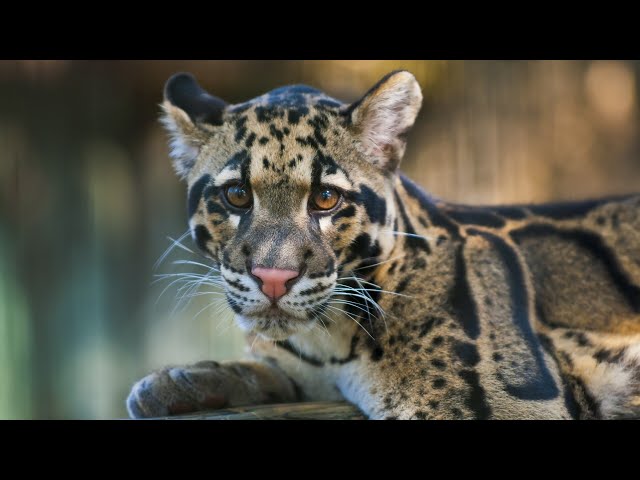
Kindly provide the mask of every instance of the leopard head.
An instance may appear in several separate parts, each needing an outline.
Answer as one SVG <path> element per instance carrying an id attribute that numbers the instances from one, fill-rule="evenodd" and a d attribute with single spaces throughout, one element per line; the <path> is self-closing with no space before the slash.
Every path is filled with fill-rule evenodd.
<path id="1" fill-rule="evenodd" d="M 404 152 L 406 134 L 412 126 L 422 103 L 421 89 L 413 75 L 405 71 L 389 73 L 355 103 L 346 104 L 310 87 L 299 85 L 279 88 L 241 104 L 229 104 L 203 90 L 191 75 L 182 73 L 171 77 L 165 87 L 162 120 L 171 137 L 171 154 L 176 172 L 188 182 L 188 211 L 191 234 L 199 248 L 220 270 L 228 301 L 241 327 L 267 338 L 280 339 L 310 329 L 331 304 L 331 299 L 340 292 L 339 284 L 353 272 L 374 264 L 388 256 L 394 244 L 395 203 L 393 199 L 396 171 Z"/>

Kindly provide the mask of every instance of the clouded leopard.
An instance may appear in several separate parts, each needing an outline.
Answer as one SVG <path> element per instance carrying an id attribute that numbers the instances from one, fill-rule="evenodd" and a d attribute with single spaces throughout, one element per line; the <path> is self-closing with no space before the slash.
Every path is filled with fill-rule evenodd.
<path id="1" fill-rule="evenodd" d="M 203 90 L 189 74 L 175 74 L 165 85 L 163 122 L 170 134 L 174 167 L 188 183 L 188 212 L 191 235 L 224 286 L 228 303 L 252 344 L 250 361 L 219 363 L 210 361 L 159 370 L 136 383 L 126 403 L 131 417 L 151 417 L 212 407 L 312 400 L 349 400 L 371 419 L 562 419 L 611 418 L 640 415 L 640 195 L 574 203 L 480 207 L 452 204 L 432 197 L 398 171 L 408 134 L 422 105 L 421 89 L 413 75 L 401 70 L 385 76 L 357 102 L 348 105 L 315 89 L 301 85 L 279 88 L 242 104 L 231 105 Z"/>

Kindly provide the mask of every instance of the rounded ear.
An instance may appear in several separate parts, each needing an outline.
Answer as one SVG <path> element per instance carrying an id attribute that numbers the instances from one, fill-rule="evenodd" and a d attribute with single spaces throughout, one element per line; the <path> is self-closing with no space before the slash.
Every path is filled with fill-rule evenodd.
<path id="1" fill-rule="evenodd" d="M 226 102 L 217 97 L 211 95 L 201 88 L 193 76 L 188 73 L 179 73 L 172 76 L 167 82 L 164 89 L 163 115 L 161 119 L 171 138 L 171 154 L 176 172 L 185 178 L 195 163 L 198 154 L 208 135 L 203 125 L 217 126 L 222 125 Z"/>
<path id="2" fill-rule="evenodd" d="M 346 110 L 351 127 L 359 138 L 361 149 L 372 163 L 390 172 L 395 171 L 399 165 L 406 147 L 406 135 L 414 123 L 421 106 L 423 99 L 420 86 L 414 76 L 409 71 L 394 71 L 384 77 L 359 100 L 353 104 Z"/>

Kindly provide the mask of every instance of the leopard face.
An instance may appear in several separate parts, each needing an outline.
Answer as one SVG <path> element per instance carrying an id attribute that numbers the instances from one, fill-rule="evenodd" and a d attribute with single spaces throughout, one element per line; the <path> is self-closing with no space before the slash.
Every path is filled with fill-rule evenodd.
<path id="1" fill-rule="evenodd" d="M 407 72 L 394 72 L 383 79 L 360 100 L 351 105 L 340 102 L 315 89 L 304 86 L 282 87 L 242 104 L 230 105 L 202 90 L 189 74 L 177 74 L 165 86 L 164 123 L 171 134 L 175 169 L 188 181 L 188 213 L 192 237 L 200 249 L 219 267 L 228 302 L 242 328 L 272 339 L 284 339 L 293 334 L 311 329 L 333 307 L 331 301 L 341 290 L 336 286 L 349 277 L 353 270 L 379 261 L 390 253 L 394 242 L 393 229 L 396 213 L 393 207 L 393 182 L 396 168 L 404 151 L 404 137 L 417 115 L 422 97 L 416 79 Z"/>

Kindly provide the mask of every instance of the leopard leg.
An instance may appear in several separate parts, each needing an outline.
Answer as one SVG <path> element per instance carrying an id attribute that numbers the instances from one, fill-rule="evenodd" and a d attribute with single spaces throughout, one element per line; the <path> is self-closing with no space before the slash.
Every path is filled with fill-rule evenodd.
<path id="1" fill-rule="evenodd" d="M 562 328 L 552 328 L 546 334 L 552 344 L 564 374 L 572 388 L 575 400 L 578 405 L 580 413 L 577 418 L 640 418 L 640 335 L 623 335 L 611 333 Z"/>
<path id="2" fill-rule="evenodd" d="M 228 406 L 285 402 L 291 402 L 297 399 L 296 387 L 284 373 L 276 367 L 258 362 L 230 362 L 220 363 L 212 361 L 204 361 L 188 366 L 168 367 L 155 372 L 143 378 L 134 385 L 126 402 L 129 415 L 133 418 L 157 417 Z"/>

